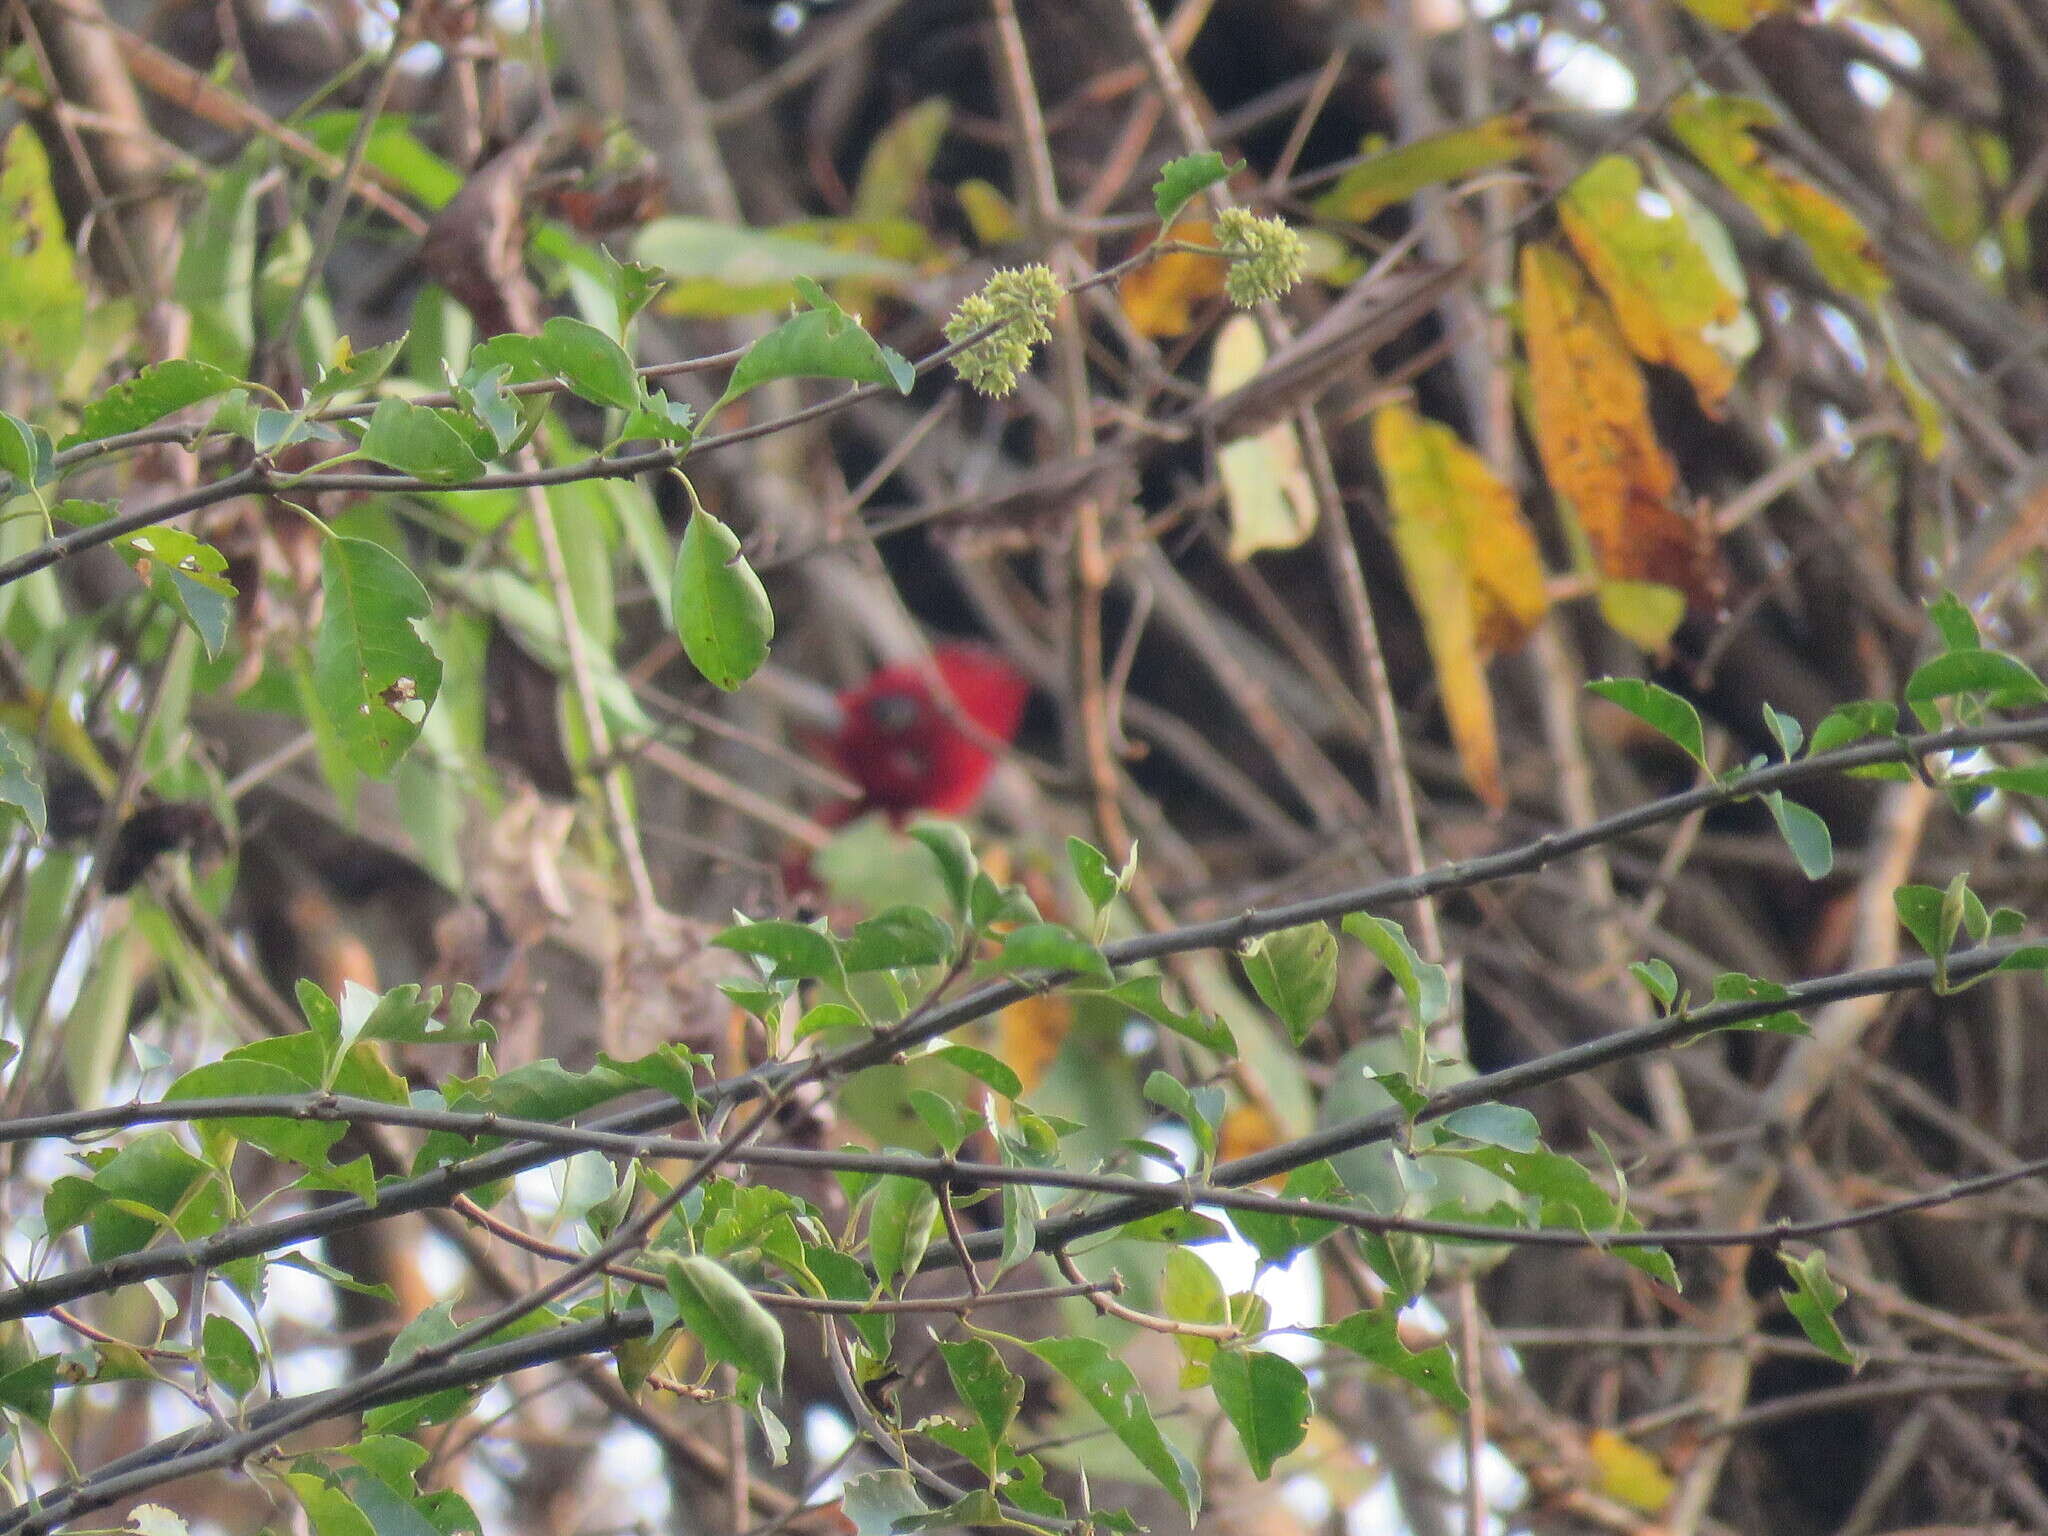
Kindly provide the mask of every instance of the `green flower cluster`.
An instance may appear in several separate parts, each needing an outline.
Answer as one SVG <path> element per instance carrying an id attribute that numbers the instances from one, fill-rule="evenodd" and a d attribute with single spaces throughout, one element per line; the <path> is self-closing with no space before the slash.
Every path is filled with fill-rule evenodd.
<path id="1" fill-rule="evenodd" d="M 1258 217 L 1242 207 L 1224 210 L 1216 219 L 1215 230 L 1220 246 L 1231 260 L 1224 287 L 1229 300 L 1239 308 L 1248 308 L 1283 295 L 1299 281 L 1306 267 L 1307 247 L 1301 236 L 1280 217 Z"/>
<path id="2" fill-rule="evenodd" d="M 1001 327 L 955 356 L 951 363 L 962 380 L 980 393 L 995 397 L 1007 396 L 1016 386 L 1020 373 L 1031 365 L 1033 346 L 1050 339 L 1050 320 L 1065 292 L 1055 274 L 1042 264 L 995 271 L 981 291 L 963 300 L 944 328 L 947 340 L 957 343 L 994 324 Z"/>

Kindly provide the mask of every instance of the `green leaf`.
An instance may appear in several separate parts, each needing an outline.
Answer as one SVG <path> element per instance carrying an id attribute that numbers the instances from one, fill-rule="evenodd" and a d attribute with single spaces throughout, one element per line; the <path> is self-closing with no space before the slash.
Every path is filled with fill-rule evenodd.
<path id="1" fill-rule="evenodd" d="M 1811 737 L 1810 754 L 1816 756 L 1873 736 L 1890 736 L 1896 733 L 1898 707 L 1886 702 L 1859 701 L 1836 707 L 1817 724 Z M 1910 776 L 1910 770 L 1903 764 L 1897 764 L 1899 772 Z"/>
<path id="2" fill-rule="evenodd" d="M 892 387 L 900 394 L 909 395 L 916 378 L 914 367 L 898 353 L 874 340 L 859 323 L 808 277 L 795 279 L 799 295 L 809 307 L 754 343 L 736 365 L 726 390 L 712 409 L 714 413 L 759 385 L 783 378 L 825 377 Z"/>
<path id="3" fill-rule="evenodd" d="M 255 1346 L 246 1333 L 230 1319 L 217 1313 L 206 1316 L 202 1330 L 202 1352 L 207 1373 L 236 1399 L 242 1398 L 252 1391 L 260 1379 L 260 1365 Z"/>
<path id="4" fill-rule="evenodd" d="M 944 964 L 954 954 L 955 938 L 949 926 L 929 911 L 913 905 L 897 905 L 858 924 L 844 944 L 843 959 L 847 972 L 856 973 Z"/>
<path id="5" fill-rule="evenodd" d="M 181 615 L 200 640 L 209 661 L 217 659 L 227 644 L 235 612 L 238 591 L 225 577 L 226 559 L 217 549 L 175 526 L 156 525 L 116 539 L 115 546 L 157 595 Z"/>
<path id="6" fill-rule="evenodd" d="M 1832 871 L 1833 856 L 1830 832 L 1826 822 L 1819 814 L 1796 802 L 1788 801 L 1780 791 L 1771 791 L 1763 797 L 1782 836 L 1808 880 L 1819 880 Z"/>
<path id="7" fill-rule="evenodd" d="M 226 1098 L 293 1095 L 316 1086 L 281 1065 L 246 1057 L 232 1056 L 203 1064 L 180 1076 L 163 1094 L 166 1103 L 197 1098 Z M 343 1124 L 279 1116 L 200 1122 L 203 1133 L 244 1141 L 280 1159 L 310 1168 L 326 1168 L 329 1150 L 349 1129 Z"/>
<path id="8" fill-rule="evenodd" d="M 668 281 L 657 268 L 638 262 L 621 263 L 608 249 L 600 247 L 598 254 L 618 312 L 619 323 L 623 330 L 656 297 Z"/>
<path id="9" fill-rule="evenodd" d="M 1162 166 L 1160 176 L 1153 189 L 1155 209 L 1162 222 L 1170 226 L 1181 211 L 1197 196 L 1210 187 L 1222 182 L 1244 166 L 1241 160 L 1237 166 L 1228 166 L 1218 151 L 1204 151 L 1176 158 Z"/>
<path id="10" fill-rule="evenodd" d="M 1013 974 L 1038 970 L 1060 973 L 1072 972 L 1108 980 L 1109 968 L 1099 949 L 1084 938 L 1059 924 L 1036 922 L 1020 926 L 1004 936 L 1003 949 L 990 968 Z"/>
<path id="11" fill-rule="evenodd" d="M 1210 1326 L 1229 1322 L 1228 1300 L 1215 1270 L 1188 1246 L 1174 1246 L 1166 1255 L 1158 1293 L 1158 1304 L 1164 1315 L 1175 1321 Z M 1205 1363 L 1216 1353 L 1216 1340 L 1178 1333 L 1175 1337 L 1185 1361 L 1191 1364 Z M 1182 1387 L 1201 1386 L 1201 1380 L 1191 1380 L 1184 1368 Z"/>
<path id="12" fill-rule="evenodd" d="M 974 1047 L 949 1043 L 931 1054 L 986 1084 L 1001 1096 L 1014 1100 L 1022 1095 L 1024 1086 L 1018 1074 L 1004 1062 L 987 1052 Z"/>
<path id="13" fill-rule="evenodd" d="M 1193 1135 L 1204 1169 L 1213 1159 L 1216 1148 L 1216 1132 L 1222 1109 L 1222 1099 L 1219 1091 L 1212 1088 L 1193 1091 L 1165 1070 L 1154 1070 L 1147 1078 L 1143 1090 L 1145 1099 L 1163 1108 L 1183 1121 Z"/>
<path id="14" fill-rule="evenodd" d="M 661 1257 L 670 1295 L 682 1320 L 709 1359 L 728 1364 L 779 1392 L 786 1362 L 783 1330 L 768 1310 L 723 1266 L 708 1258 L 664 1253 Z"/>
<path id="15" fill-rule="evenodd" d="M 740 687 L 765 661 L 775 630 L 774 614 L 763 585 L 742 553 L 739 539 L 722 523 L 695 504 L 677 556 L 672 582 L 672 608 L 682 644 L 693 665 L 717 687 L 730 693 Z"/>
<path id="16" fill-rule="evenodd" d="M 1703 730 L 1697 711 L 1689 701 L 1658 685 L 1640 679 L 1611 677 L 1588 682 L 1588 690 L 1634 715 L 1674 742 L 1703 769 L 1711 773 L 1706 761 Z"/>
<path id="17" fill-rule="evenodd" d="M 221 1193 L 212 1167 L 185 1149 L 170 1132 L 153 1130 L 135 1138 L 98 1168 L 90 1182 L 97 1205 L 86 1220 L 88 1257 L 96 1263 L 141 1249 L 167 1227 L 182 1237 L 200 1236 L 218 1227 L 222 1212 Z"/>
<path id="18" fill-rule="evenodd" d="M 2015 709 L 2048 702 L 2048 690 L 2024 663 L 1999 651 L 1977 649 L 1951 651 L 1920 666 L 1907 682 L 1904 697 L 1923 727 L 1932 730 L 1941 722 L 1936 701 L 1961 695 L 1984 694 L 1984 703 L 1993 709 Z"/>
<path id="19" fill-rule="evenodd" d="M 181 409 L 245 385 L 243 381 L 209 363 L 183 358 L 155 363 L 109 388 L 85 406 L 78 431 L 66 437 L 59 446 L 64 448 L 142 429 Z"/>
<path id="20" fill-rule="evenodd" d="M 1940 597 L 1927 604 L 1928 617 L 1942 637 L 1946 651 L 1980 650 L 1982 644 L 1979 629 L 1973 616 L 1953 591 L 1945 590 Z"/>
<path id="21" fill-rule="evenodd" d="M 1449 978 L 1441 965 L 1423 961 L 1413 949 L 1400 923 L 1366 913 L 1349 913 L 1342 921 L 1343 931 L 1366 945 L 1388 970 L 1406 999 L 1412 1023 L 1426 1029 L 1445 1017 L 1450 1007 Z"/>
<path id="22" fill-rule="evenodd" d="M 883 1290 L 891 1289 L 898 1278 L 913 1275 L 924 1258 L 939 1217 L 939 1198 L 930 1183 L 903 1175 L 887 1175 L 881 1180 L 869 1219 L 870 1261 Z"/>
<path id="23" fill-rule="evenodd" d="M 1462 1415 L 1469 1407 L 1449 1351 L 1441 1342 L 1421 1352 L 1413 1352 L 1399 1339 L 1399 1304 L 1390 1301 L 1380 1307 L 1351 1314 L 1339 1322 L 1306 1330 L 1310 1336 L 1347 1350 L 1424 1390 L 1450 1412 Z"/>
<path id="24" fill-rule="evenodd" d="M 1092 1338 L 1066 1337 L 1041 1340 L 1027 1347 L 1060 1374 L 1149 1473 L 1176 1499 L 1192 1522 L 1201 1504 L 1201 1486 L 1198 1471 L 1160 1432 L 1144 1392 L 1129 1366 Z"/>
<path id="25" fill-rule="evenodd" d="M 1240 950 L 1240 960 L 1258 996 L 1285 1024 L 1294 1043 L 1299 1046 L 1328 1009 L 1335 995 L 1337 942 L 1326 923 L 1316 922 L 1266 935 Z"/>
<path id="26" fill-rule="evenodd" d="M 1781 713 L 1766 702 L 1762 707 L 1767 727 L 1779 745 L 1784 759 L 1789 762 L 1797 756 L 1804 739 L 1803 730 L 1796 718 Z"/>
<path id="27" fill-rule="evenodd" d="M 782 308 L 795 300 L 797 280 L 805 278 L 828 282 L 859 278 L 898 286 L 917 277 L 915 266 L 852 245 L 845 237 L 860 238 L 879 231 L 847 221 L 820 221 L 783 230 L 750 229 L 698 218 L 672 217 L 650 221 L 634 238 L 634 254 L 661 268 L 676 282 L 660 305 L 665 312 L 729 316 Z"/>
<path id="28" fill-rule="evenodd" d="M 1535 1152 L 1541 1147 L 1541 1127 L 1535 1116 L 1523 1107 L 1484 1102 L 1454 1111 L 1437 1122 L 1442 1130 L 1471 1141 L 1519 1152 Z"/>
<path id="29" fill-rule="evenodd" d="M 338 537 L 327 540 L 322 556 L 323 616 L 314 646 L 312 676 L 316 696 L 351 762 L 365 774 L 380 778 L 393 769 L 417 737 L 441 685 L 442 665 L 415 626 L 432 612 L 425 586 L 399 558 L 378 544 L 363 539 Z"/>
<path id="30" fill-rule="evenodd" d="M 1629 967 L 1630 972 L 1655 999 L 1663 1010 L 1668 1011 L 1675 1003 L 1679 994 L 1678 978 L 1669 963 L 1656 958 L 1645 961 L 1633 962 Z"/>
<path id="31" fill-rule="evenodd" d="M 1894 889 L 1894 906 L 1901 923 L 1912 935 L 1926 954 L 1939 961 L 1947 957 L 1952 936 L 1942 932 L 1941 914 L 1945 893 L 1939 888 L 1921 885 L 1906 885 Z"/>
<path id="32" fill-rule="evenodd" d="M 1069 860 L 1076 881 L 1092 908 L 1098 912 L 1109 906 L 1121 893 L 1123 887 L 1118 874 L 1102 852 L 1082 838 L 1070 836 L 1067 841 Z"/>
<path id="33" fill-rule="evenodd" d="M 39 486 L 49 480 L 55 472 L 55 450 L 46 432 L 5 412 L 0 412 L 0 469 L 13 478 L 18 489 L 24 491 Z"/>
<path id="34" fill-rule="evenodd" d="M 1232 1222 L 1257 1251 L 1262 1263 L 1282 1264 L 1336 1230 L 1336 1223 L 1321 1218 L 1299 1217 L 1271 1212 L 1242 1210 L 1230 1213 Z M 1317 1161 L 1291 1171 L 1282 1188 L 1283 1198 L 1329 1202 L 1344 1202 L 1347 1191 L 1328 1161 Z"/>
<path id="35" fill-rule="evenodd" d="M 1462 179 L 1524 155 L 1533 143 L 1524 125 L 1513 117 L 1496 117 L 1465 127 L 1429 136 L 1374 154 L 1370 142 L 1366 148 L 1371 157 L 1350 168 L 1313 206 L 1323 217 L 1361 224 L 1427 188 Z"/>
<path id="36" fill-rule="evenodd" d="M 360 447 L 368 457 L 420 480 L 437 484 L 450 484 L 474 479 L 484 473 L 484 462 L 452 413 L 420 406 L 392 397 L 380 401 L 370 420 Z"/>
<path id="37" fill-rule="evenodd" d="M 924 822 L 910 828 L 909 836 L 927 849 L 938 867 L 941 879 L 956 916 L 965 918 L 970 911 L 971 892 L 978 869 L 978 863 L 967 834 L 957 824 L 950 822 Z"/>
<path id="38" fill-rule="evenodd" d="M 1221 1018 L 1198 1010 L 1187 1012 L 1174 1008 L 1165 1000 L 1162 979 L 1154 973 L 1125 979 L 1101 994 L 1122 1004 L 1154 1023 L 1229 1058 L 1237 1057 L 1238 1047 L 1231 1031 Z"/>
<path id="39" fill-rule="evenodd" d="M 43 792 L 34 772 L 35 753 L 32 742 L 11 727 L 0 724 L 0 803 L 12 807 L 22 815 L 34 837 L 40 840 L 46 834 L 46 810 Z"/>
<path id="40" fill-rule="evenodd" d="M 630 411 L 640 404 L 644 391 L 630 355 L 607 334 L 584 321 L 559 315 L 545 322 L 539 338 L 539 353 L 548 368 L 558 375 L 575 393 L 594 403 Z"/>
<path id="41" fill-rule="evenodd" d="M 402 335 L 395 339 L 361 352 L 355 352 L 345 336 L 337 346 L 343 359 L 326 370 L 308 393 L 308 404 L 317 406 L 346 393 L 368 390 L 386 376 L 407 346 L 410 335 Z"/>
<path id="42" fill-rule="evenodd" d="M 1001 1445 L 1023 1402 L 1026 1383 L 1006 1366 L 993 1345 L 978 1337 L 956 1342 L 940 1340 L 936 1343 L 961 1402 L 969 1409 L 991 1446 Z"/>
<path id="43" fill-rule="evenodd" d="M 830 980 L 844 986 L 844 971 L 834 939 L 810 926 L 785 920 L 767 920 L 742 924 L 725 930 L 711 941 L 714 945 L 768 960 L 779 977 Z"/>
<path id="44" fill-rule="evenodd" d="M 1713 997 L 1718 1002 L 1736 1003 L 1773 1002 L 1789 998 L 1791 993 L 1779 983 L 1741 973 L 1730 972 L 1718 975 L 1713 982 Z M 1724 1027 L 1805 1036 L 1811 1031 L 1795 1012 L 1786 1009 Z"/>
<path id="45" fill-rule="evenodd" d="M 1262 1480 L 1269 1476 L 1275 1462 L 1298 1447 L 1305 1438 L 1312 1405 L 1306 1377 L 1294 1362 L 1267 1351 L 1219 1351 L 1210 1364 L 1210 1382 L 1220 1407 L 1236 1429 L 1255 1477 Z"/>
<path id="46" fill-rule="evenodd" d="M 841 1494 L 840 1508 L 846 1519 L 854 1525 L 855 1536 L 894 1536 L 897 1521 L 923 1515 L 928 1510 L 911 1475 L 899 1469 L 890 1468 L 849 1478 Z"/>
<path id="47" fill-rule="evenodd" d="M 1863 1364 L 1863 1353 L 1849 1346 L 1835 1321 L 1835 1314 L 1847 1295 L 1827 1272 L 1825 1253 L 1817 1251 L 1801 1260 L 1781 1251 L 1780 1255 L 1795 1288 L 1783 1294 L 1787 1306 L 1811 1342 L 1831 1358 L 1856 1371 Z"/>

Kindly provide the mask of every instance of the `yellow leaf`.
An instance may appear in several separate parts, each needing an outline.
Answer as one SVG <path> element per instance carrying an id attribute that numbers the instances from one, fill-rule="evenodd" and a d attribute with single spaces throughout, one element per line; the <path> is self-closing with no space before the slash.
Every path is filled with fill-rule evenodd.
<path id="1" fill-rule="evenodd" d="M 955 189 L 955 196 L 967 219 L 977 245 L 985 249 L 1014 242 L 1022 236 L 1022 224 L 1011 204 L 993 184 L 984 179 L 976 178 L 961 182 Z"/>
<path id="2" fill-rule="evenodd" d="M 1679 510 L 1676 469 L 1653 432 L 1643 378 L 1606 306 L 1566 255 L 1548 247 L 1528 246 L 1521 257 L 1521 318 L 1529 367 L 1528 398 L 1539 454 L 1552 490 L 1574 513 L 1602 578 L 1673 585 L 1703 608 L 1718 602 L 1718 571 L 1707 531 Z"/>
<path id="3" fill-rule="evenodd" d="M 1786 0 L 1680 0 L 1686 9 L 1706 23 L 1722 30 L 1734 32 L 1743 31 L 1768 16 L 1787 9 Z"/>
<path id="4" fill-rule="evenodd" d="M 1426 188 L 1454 181 L 1521 157 L 1530 147 L 1524 125 L 1517 117 L 1503 116 L 1417 140 L 1383 153 L 1371 154 L 1370 140 L 1364 151 L 1372 156 L 1344 173 L 1335 185 L 1315 201 L 1314 210 L 1323 216 L 1361 224 Z"/>
<path id="5" fill-rule="evenodd" d="M 51 182 L 49 162 L 41 140 L 26 123 L 15 125 L 0 149 L 0 347 L 35 367 L 58 369 L 72 362 L 81 340 L 85 318 L 85 295 Z"/>
<path id="6" fill-rule="evenodd" d="M 1218 450 L 1218 472 L 1224 488 L 1231 529 L 1228 558 L 1241 562 L 1260 550 L 1297 548 L 1313 533 L 1318 511 L 1296 427 L 1284 420 L 1252 436 L 1235 439 Z M 1217 330 L 1207 388 L 1211 399 L 1226 395 L 1257 375 L 1268 357 L 1264 340 L 1252 315 L 1234 315 Z"/>
<path id="7" fill-rule="evenodd" d="M 1657 1515 L 1672 1498 L 1676 1486 L 1657 1458 L 1617 1433 L 1607 1429 L 1595 1429 L 1588 1435 L 1588 1451 L 1596 1470 L 1599 1490 L 1606 1495 L 1647 1515 Z"/>
<path id="8" fill-rule="evenodd" d="M 1241 1101 L 1227 1111 L 1218 1129 L 1218 1160 L 1228 1162 L 1268 1149 L 1283 1139 L 1276 1128 L 1270 1115 L 1259 1104 Z"/>
<path id="9" fill-rule="evenodd" d="M 1228 262 L 1222 258 L 1173 251 L 1140 266 L 1119 283 L 1119 297 L 1128 319 L 1140 333 L 1159 340 L 1184 336 L 1195 327 L 1195 307 L 1223 295 Z M 1207 222 L 1187 221 L 1174 225 L 1167 237 L 1192 244 L 1213 245 L 1213 229 Z"/>
<path id="10" fill-rule="evenodd" d="M 1045 1080 L 1074 1021 L 1071 1000 L 1058 994 L 1042 994 L 1011 1005 L 998 1013 L 996 1054 L 1017 1073 L 1027 1097 Z"/>
<path id="11" fill-rule="evenodd" d="M 1692 95 L 1672 106 L 1670 126 L 1691 153 L 1775 235 L 1789 231 L 1806 246 L 1822 276 L 1840 291 L 1873 305 L 1890 290 L 1891 283 L 1876 256 L 1871 238 L 1856 216 L 1826 192 L 1766 161 L 1752 130 L 1776 123 L 1770 108 L 1746 97 Z"/>
<path id="12" fill-rule="evenodd" d="M 1612 154 L 1595 163 L 1569 186 L 1558 208 L 1563 230 L 1610 304 L 1626 341 L 1641 359 L 1673 368 L 1688 377 L 1703 408 L 1717 417 L 1734 380 L 1734 367 L 1712 341 L 1713 330 L 1737 318 L 1741 299 L 1721 281 L 1707 255 L 1674 209 L 1655 215 L 1645 207 L 1643 179 L 1634 161 Z"/>
<path id="13" fill-rule="evenodd" d="M 1546 604 L 1540 555 L 1510 489 L 1448 428 L 1419 416 L 1403 404 L 1378 411 L 1372 422 L 1374 450 L 1393 513 L 1393 537 L 1436 670 L 1446 717 L 1468 781 L 1484 803 L 1497 811 L 1505 806 L 1492 704 L 1484 673 L 1484 662 L 1495 650 L 1518 643 L 1541 617 Z"/>

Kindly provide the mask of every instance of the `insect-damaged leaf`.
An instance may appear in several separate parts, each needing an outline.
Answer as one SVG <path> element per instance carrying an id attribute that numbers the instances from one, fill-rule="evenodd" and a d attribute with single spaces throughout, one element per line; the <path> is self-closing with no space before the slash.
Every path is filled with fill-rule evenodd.
<path id="1" fill-rule="evenodd" d="M 1467 779 L 1483 802 L 1496 811 L 1505 806 L 1492 702 L 1484 674 L 1485 662 L 1497 651 L 1520 643 L 1546 609 L 1542 566 L 1534 537 L 1519 513 L 1513 493 L 1450 429 L 1421 417 L 1404 405 L 1391 405 L 1373 419 L 1374 450 L 1393 514 L 1393 537 L 1437 673 L 1445 714 Z"/>
<path id="2" fill-rule="evenodd" d="M 410 569 L 391 552 L 369 540 L 337 537 L 327 540 L 322 557 L 323 618 L 315 641 L 312 676 L 317 696 L 351 762 L 362 772 L 379 778 L 394 768 L 416 738 L 440 688 L 442 664 L 414 626 L 432 612 L 427 591 Z"/>

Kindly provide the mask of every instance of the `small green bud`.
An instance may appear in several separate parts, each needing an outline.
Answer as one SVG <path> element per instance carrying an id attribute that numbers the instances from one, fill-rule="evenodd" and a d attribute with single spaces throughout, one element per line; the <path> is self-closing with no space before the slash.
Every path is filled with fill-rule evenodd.
<path id="1" fill-rule="evenodd" d="M 963 300 L 945 326 L 945 337 L 956 343 L 993 324 L 1002 327 L 952 358 L 953 367 L 964 382 L 981 393 L 999 398 L 1015 389 L 1020 373 L 1030 367 L 1034 346 L 1050 338 L 1050 321 L 1064 292 L 1055 274 L 1042 264 L 994 272 L 981 291 Z"/>
<path id="2" fill-rule="evenodd" d="M 1306 265 L 1307 247 L 1299 234 L 1279 217 L 1260 217 L 1242 208 L 1230 208 L 1220 214 L 1215 225 L 1218 242 L 1232 261 L 1225 282 L 1227 298 L 1239 308 L 1251 308 L 1262 302 L 1282 296 L 1300 280 Z"/>

